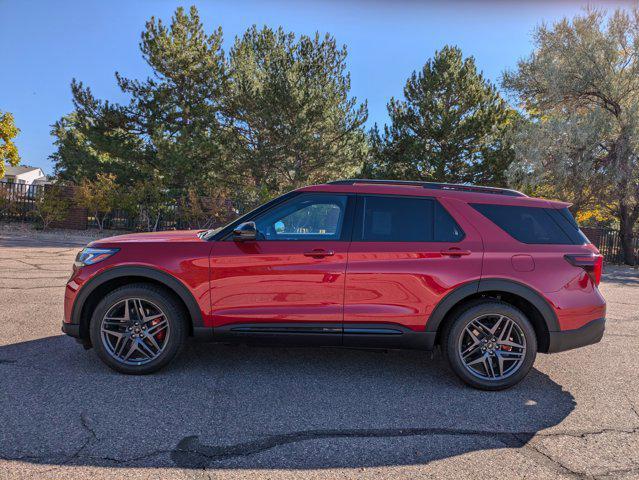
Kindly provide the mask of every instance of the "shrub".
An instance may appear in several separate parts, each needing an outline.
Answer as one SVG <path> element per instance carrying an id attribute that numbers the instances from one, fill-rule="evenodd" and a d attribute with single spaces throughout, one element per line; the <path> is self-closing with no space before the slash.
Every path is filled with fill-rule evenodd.
<path id="1" fill-rule="evenodd" d="M 78 204 L 86 208 L 95 219 L 99 230 L 103 230 L 105 221 L 110 213 L 116 206 L 120 194 L 115 175 L 109 174 L 98 174 L 95 180 L 90 180 L 86 179 L 81 182 L 76 192 L 76 199 Z"/>
<path id="2" fill-rule="evenodd" d="M 46 186 L 39 190 L 34 199 L 33 210 L 29 213 L 37 218 L 44 231 L 48 228 L 52 222 L 58 222 L 64 220 L 67 216 L 71 205 L 71 201 L 65 194 L 64 186 L 55 184 Z"/>

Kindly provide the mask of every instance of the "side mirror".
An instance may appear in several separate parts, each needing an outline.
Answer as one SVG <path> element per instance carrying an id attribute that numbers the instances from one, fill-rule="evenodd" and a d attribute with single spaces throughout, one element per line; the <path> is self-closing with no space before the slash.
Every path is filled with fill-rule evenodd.
<path id="1" fill-rule="evenodd" d="M 236 227 L 233 231 L 233 240 L 238 241 L 255 240 L 257 237 L 257 230 L 255 222 L 250 221 L 242 223 Z"/>

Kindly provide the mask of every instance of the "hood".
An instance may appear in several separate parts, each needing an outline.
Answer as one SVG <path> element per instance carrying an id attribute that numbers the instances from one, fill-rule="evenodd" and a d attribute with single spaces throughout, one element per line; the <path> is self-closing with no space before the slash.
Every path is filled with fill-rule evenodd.
<path id="1" fill-rule="evenodd" d="M 176 231 L 171 231 L 151 232 L 128 234 L 120 235 L 96 240 L 88 244 L 91 246 L 119 244 L 124 243 L 144 243 L 167 242 L 200 242 L 204 241 L 197 235 L 204 230 L 180 230 Z"/>

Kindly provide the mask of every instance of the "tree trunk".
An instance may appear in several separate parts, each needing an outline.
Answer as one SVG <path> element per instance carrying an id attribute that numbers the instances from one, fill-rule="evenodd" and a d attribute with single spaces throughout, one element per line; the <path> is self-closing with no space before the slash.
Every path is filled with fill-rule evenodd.
<path id="1" fill-rule="evenodd" d="M 622 203 L 619 210 L 620 228 L 620 240 L 624 264 L 635 266 L 636 261 L 633 243 L 633 231 L 637 218 L 638 208 L 631 209 L 626 205 Z"/>
<path id="2" fill-rule="evenodd" d="M 97 225 L 100 232 L 103 230 L 103 221 L 100 220 L 100 217 L 98 211 L 94 212 L 94 216 L 96 220 Z"/>

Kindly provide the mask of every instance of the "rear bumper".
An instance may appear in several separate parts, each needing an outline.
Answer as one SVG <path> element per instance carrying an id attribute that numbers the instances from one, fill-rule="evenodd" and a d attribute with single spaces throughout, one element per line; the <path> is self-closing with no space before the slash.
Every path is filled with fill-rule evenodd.
<path id="1" fill-rule="evenodd" d="M 589 345 L 599 342 L 603 336 L 605 328 L 605 317 L 592 321 L 577 329 L 552 332 L 549 332 L 550 341 L 547 353 L 554 353 L 564 351 Z"/>

